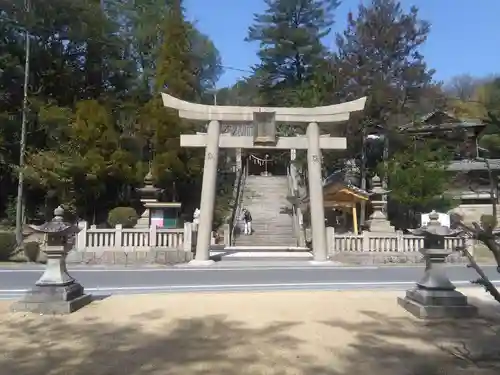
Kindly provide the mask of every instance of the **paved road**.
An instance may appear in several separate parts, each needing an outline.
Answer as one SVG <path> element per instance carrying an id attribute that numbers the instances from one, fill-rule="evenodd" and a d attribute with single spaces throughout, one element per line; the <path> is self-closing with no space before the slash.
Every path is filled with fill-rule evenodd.
<path id="1" fill-rule="evenodd" d="M 80 267 L 70 270 L 71 274 L 85 286 L 86 290 L 94 294 L 121 294 L 165 292 L 233 291 L 288 290 L 335 290 L 358 289 L 387 289 L 398 290 L 408 288 L 423 275 L 422 266 L 355 267 L 325 267 L 297 265 L 286 267 L 229 267 L 219 266 L 211 268 L 171 268 L 167 269 L 149 268 L 136 269 L 112 268 L 84 268 Z M 27 289 L 31 287 L 41 274 L 41 267 L 27 269 L 0 268 L 0 299 L 17 298 Z M 470 280 L 477 278 L 474 272 L 462 265 L 451 265 L 447 267 L 449 278 L 458 286 L 468 286 Z M 500 275 L 492 265 L 483 267 L 490 278 L 496 283 L 500 283 Z"/>

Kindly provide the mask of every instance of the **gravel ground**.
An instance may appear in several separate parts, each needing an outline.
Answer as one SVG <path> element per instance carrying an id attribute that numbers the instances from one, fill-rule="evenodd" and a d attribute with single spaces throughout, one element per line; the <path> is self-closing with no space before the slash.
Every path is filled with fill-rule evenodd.
<path id="1" fill-rule="evenodd" d="M 471 321 L 425 323 L 414 319 L 397 305 L 396 298 L 402 293 L 381 291 L 226 293 L 115 296 L 94 303 L 70 316 L 40 316 L 9 312 L 9 304 L 4 301 L 0 303 L 0 375 L 191 375 L 211 374 L 218 375 L 353 375 L 362 374 L 377 375 L 500 374 L 500 311 L 481 301 L 483 318 Z M 478 296 L 484 292 L 477 290 L 470 293 Z"/>

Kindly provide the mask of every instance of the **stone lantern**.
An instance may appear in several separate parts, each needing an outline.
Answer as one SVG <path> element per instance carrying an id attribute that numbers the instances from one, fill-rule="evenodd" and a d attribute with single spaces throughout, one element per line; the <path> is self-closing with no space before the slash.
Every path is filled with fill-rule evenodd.
<path id="1" fill-rule="evenodd" d="M 150 168 L 144 179 L 144 186 L 136 189 L 137 193 L 139 194 L 141 203 L 143 203 L 145 209 L 141 215 L 135 228 L 148 228 L 151 223 L 151 205 L 155 205 L 157 203 L 160 196 L 163 192 L 163 189 L 155 187 L 153 183 L 153 176 L 152 172 Z"/>
<path id="2" fill-rule="evenodd" d="M 72 277 L 69 274 L 66 267 L 66 257 L 71 245 L 70 240 L 79 230 L 77 226 L 63 220 L 64 210 L 60 206 L 54 210 L 54 219 L 39 226 L 33 225 L 29 226 L 35 231 L 44 234 L 45 242 L 42 247 L 42 251 L 47 255 L 47 261 L 44 273 L 35 284 L 35 287 L 27 292 L 21 300 L 13 304 L 12 309 L 14 311 L 30 312 L 44 314 L 69 314 L 83 307 L 91 302 L 91 295 L 84 293 L 84 288 Z"/>
<path id="3" fill-rule="evenodd" d="M 385 198 L 390 191 L 383 188 L 380 177 L 376 174 L 372 179 L 372 188 L 370 192 L 371 197 L 371 201 L 373 212 L 369 218 L 368 223 L 369 229 L 371 232 L 384 233 L 394 233 L 395 231 L 394 227 L 392 226 L 387 218 L 386 211 L 387 213 L 387 202 Z"/>
<path id="4" fill-rule="evenodd" d="M 153 176 L 152 172 L 150 168 L 144 179 L 144 187 L 136 189 L 140 196 L 141 202 L 152 202 L 150 201 L 156 202 L 163 191 L 163 189 L 155 187 L 153 183 Z"/>
<path id="5" fill-rule="evenodd" d="M 425 226 L 411 231 L 414 235 L 424 236 L 424 246 L 420 251 L 424 257 L 426 266 L 423 278 L 418 282 L 414 288 L 407 291 L 405 298 L 398 298 L 398 304 L 416 317 L 424 319 L 457 318 L 466 318 L 475 316 L 477 313 L 477 307 L 468 304 L 467 297 L 461 293 L 457 291 L 455 286 L 448 278 L 445 271 L 445 260 L 453 251 L 445 249 L 445 237 L 450 237 L 458 235 L 460 231 L 451 229 L 440 224 L 439 220 L 439 214 L 433 211 L 429 215 L 429 223 Z"/>

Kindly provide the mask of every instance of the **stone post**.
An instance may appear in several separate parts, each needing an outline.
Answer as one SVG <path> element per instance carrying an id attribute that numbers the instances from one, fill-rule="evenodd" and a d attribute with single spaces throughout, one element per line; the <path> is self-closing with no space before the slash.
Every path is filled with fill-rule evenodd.
<path id="1" fill-rule="evenodd" d="M 368 231 L 363 231 L 362 234 L 362 251 L 365 252 L 370 252 L 370 250 L 372 250 L 370 246 L 370 238 L 371 240 L 370 232 Z M 374 251 L 378 251 L 380 249 L 373 249 Z"/>
<path id="2" fill-rule="evenodd" d="M 149 228 L 149 246 L 150 248 L 154 248 L 157 247 L 157 229 L 158 229 L 156 225 L 151 225 Z"/>
<path id="3" fill-rule="evenodd" d="M 312 240 L 313 254 L 315 262 L 326 262 L 328 258 L 326 243 L 325 215 L 324 210 L 321 163 L 322 159 L 319 141 L 320 135 L 318 123 L 310 123 L 307 129 L 308 145 L 307 156 L 310 203 L 311 220 Z"/>
<path id="4" fill-rule="evenodd" d="M 189 222 L 185 222 L 184 224 L 183 239 L 183 250 L 187 252 L 191 252 L 192 250 L 193 227 L 193 224 Z"/>
<path id="5" fill-rule="evenodd" d="M 114 250 L 122 250 L 122 242 L 123 232 L 123 228 L 122 224 L 116 224 L 114 232 Z"/>
<path id="6" fill-rule="evenodd" d="M 333 254 L 335 251 L 335 238 L 334 240 L 335 235 L 335 231 L 334 227 L 327 227 L 326 230 L 326 234 L 327 238 L 326 242 L 327 244 L 328 254 Z"/>
<path id="7" fill-rule="evenodd" d="M 397 247 L 397 251 L 400 252 L 404 252 L 408 250 L 405 247 L 404 236 L 402 231 L 398 230 L 399 231 L 396 231 L 397 240 L 396 241 Z"/>
<path id="8" fill-rule="evenodd" d="M 197 239 L 195 259 L 189 262 L 194 265 L 208 265 L 214 263 L 209 259 L 214 207 L 215 203 L 219 145 L 220 125 L 219 121 L 211 121 L 208 126 L 207 135 L 207 142 L 204 165 L 200 210 L 200 221 L 197 235 Z"/>
<path id="9" fill-rule="evenodd" d="M 229 224 L 224 224 L 223 227 L 224 238 L 223 242 L 225 246 L 229 246 L 231 245 L 230 240 L 231 232 L 231 228 Z"/>
<path id="10" fill-rule="evenodd" d="M 86 242 L 87 238 L 87 231 L 88 225 L 86 221 L 80 221 L 78 224 L 78 229 L 81 230 L 77 233 L 76 237 L 76 241 L 75 248 L 78 251 L 85 251 L 87 244 Z"/>

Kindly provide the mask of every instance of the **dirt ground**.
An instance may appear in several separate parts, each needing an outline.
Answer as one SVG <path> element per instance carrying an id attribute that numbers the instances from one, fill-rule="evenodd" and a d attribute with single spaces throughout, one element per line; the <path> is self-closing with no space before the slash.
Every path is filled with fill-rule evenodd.
<path id="1" fill-rule="evenodd" d="M 261 375 L 427 375 L 448 374 L 487 375 L 500 374 L 500 310 L 481 302 L 483 318 L 465 321 L 425 323 L 414 319 L 397 305 L 396 298 L 402 292 L 298 292 L 174 294 L 152 295 L 116 296 L 97 301 L 70 316 L 60 317 L 9 313 L 9 302 L 0 302 L 0 375 L 175 375 Z"/>

